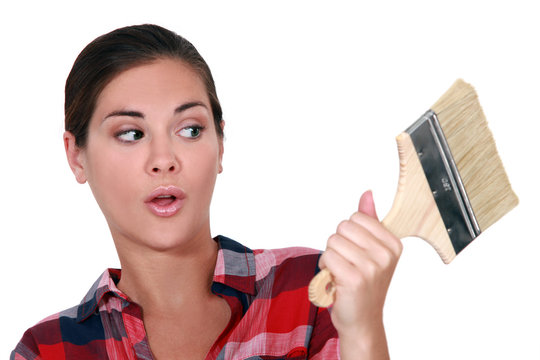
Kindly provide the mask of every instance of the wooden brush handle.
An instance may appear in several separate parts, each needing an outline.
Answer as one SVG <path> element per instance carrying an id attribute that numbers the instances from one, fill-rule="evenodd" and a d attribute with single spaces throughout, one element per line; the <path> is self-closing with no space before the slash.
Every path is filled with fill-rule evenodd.
<path id="1" fill-rule="evenodd" d="M 415 148 L 409 135 L 404 132 L 397 137 L 397 141 L 400 161 L 400 174 L 398 188 L 392 208 L 382 222 L 385 227 L 400 239 L 409 236 L 416 236 L 425 240 L 433 246 L 445 263 L 449 263 L 456 255 L 426 178 Z M 333 303 L 335 294 L 335 287 L 332 281 L 332 276 L 327 269 L 322 269 L 313 279 L 309 286 L 309 300 L 317 306 L 326 307 Z"/>

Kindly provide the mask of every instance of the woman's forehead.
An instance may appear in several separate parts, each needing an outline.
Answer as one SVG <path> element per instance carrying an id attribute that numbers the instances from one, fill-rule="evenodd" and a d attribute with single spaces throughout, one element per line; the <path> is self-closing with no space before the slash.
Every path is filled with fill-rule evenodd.
<path id="1" fill-rule="evenodd" d="M 200 77 L 191 67 L 181 60 L 169 59 L 159 59 L 149 63 L 142 64 L 121 72 L 108 83 L 100 94 L 96 106 L 96 111 L 109 106 L 113 107 L 134 105 L 143 106 L 147 104 L 166 103 L 171 102 L 175 103 L 187 101 L 199 101 L 209 105 L 208 96 L 203 82 Z"/>

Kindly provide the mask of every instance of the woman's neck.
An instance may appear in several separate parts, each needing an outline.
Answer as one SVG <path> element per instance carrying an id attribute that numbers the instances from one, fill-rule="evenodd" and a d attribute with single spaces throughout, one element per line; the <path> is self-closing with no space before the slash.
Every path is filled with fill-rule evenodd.
<path id="1" fill-rule="evenodd" d="M 211 297 L 211 287 L 218 251 L 218 245 L 209 235 L 192 241 L 182 249 L 163 251 L 157 251 L 149 249 L 138 249 L 134 246 L 130 249 L 118 249 L 122 270 L 121 278 L 117 287 L 132 300 L 144 308 L 161 309 L 165 311 L 172 311 Z"/>

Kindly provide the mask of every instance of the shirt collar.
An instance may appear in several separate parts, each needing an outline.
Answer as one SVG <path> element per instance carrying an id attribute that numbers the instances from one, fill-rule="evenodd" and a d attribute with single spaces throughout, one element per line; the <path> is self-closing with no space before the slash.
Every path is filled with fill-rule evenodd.
<path id="1" fill-rule="evenodd" d="M 254 254 L 252 250 L 229 238 L 219 235 L 214 239 L 218 244 L 218 253 L 216 265 L 213 278 L 214 282 L 220 283 L 239 291 L 245 293 L 252 295 L 256 295 L 255 282 L 256 278 Z M 119 297 L 126 301 L 129 301 L 127 296 L 118 289 L 116 285 L 121 275 L 121 269 L 107 269 L 96 281 L 83 299 L 78 307 L 77 314 L 77 321 L 82 322 L 92 315 L 103 301 L 103 297 L 108 294 Z"/>
<path id="2" fill-rule="evenodd" d="M 117 288 L 116 284 L 120 278 L 121 270 L 119 269 L 107 269 L 95 282 L 83 299 L 78 307 L 77 314 L 77 321 L 80 322 L 85 320 L 95 312 L 105 295 L 110 294 L 121 298 L 128 301 L 128 297 Z"/>
<path id="3" fill-rule="evenodd" d="M 252 295 L 256 295 L 255 283 L 256 279 L 255 258 L 252 250 L 229 238 L 220 235 L 215 238 L 219 247 L 217 260 L 213 278 L 214 282 L 220 283 L 244 293 Z"/>

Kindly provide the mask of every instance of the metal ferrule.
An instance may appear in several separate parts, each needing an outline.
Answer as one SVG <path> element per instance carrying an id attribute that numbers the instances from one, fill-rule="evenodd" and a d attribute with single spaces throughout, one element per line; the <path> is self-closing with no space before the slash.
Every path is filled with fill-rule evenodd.
<path id="1" fill-rule="evenodd" d="M 461 179 L 445 137 L 436 115 L 433 111 L 429 110 L 418 120 L 405 131 L 410 135 L 441 216 L 455 251 L 457 254 L 478 236 L 481 232 Z"/>

